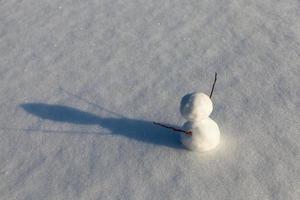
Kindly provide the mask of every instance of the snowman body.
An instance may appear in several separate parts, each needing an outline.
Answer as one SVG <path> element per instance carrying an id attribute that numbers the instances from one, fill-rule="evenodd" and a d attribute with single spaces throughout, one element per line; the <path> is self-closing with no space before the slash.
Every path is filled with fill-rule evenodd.
<path id="1" fill-rule="evenodd" d="M 187 131 L 191 131 L 193 135 L 182 134 L 181 139 L 182 144 L 188 149 L 202 152 L 211 150 L 215 148 L 219 144 L 220 140 L 220 133 L 219 128 L 216 122 L 212 120 L 209 116 L 213 109 L 213 105 L 211 100 L 206 94 L 202 93 L 194 93 L 186 95 L 182 98 L 180 108 L 181 113 L 184 118 L 188 120 L 183 126 L 183 129 Z"/>

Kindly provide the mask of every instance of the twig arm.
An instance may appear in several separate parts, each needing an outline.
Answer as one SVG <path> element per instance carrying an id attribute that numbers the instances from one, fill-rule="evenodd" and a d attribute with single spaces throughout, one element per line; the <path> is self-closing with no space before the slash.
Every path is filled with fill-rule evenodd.
<path id="1" fill-rule="evenodd" d="M 164 127 L 165 128 L 172 129 L 173 131 L 182 132 L 183 133 L 191 136 L 192 134 L 192 132 L 191 131 L 187 131 L 180 129 L 179 129 L 165 125 L 160 123 L 154 122 L 153 123 L 153 124 Z"/>

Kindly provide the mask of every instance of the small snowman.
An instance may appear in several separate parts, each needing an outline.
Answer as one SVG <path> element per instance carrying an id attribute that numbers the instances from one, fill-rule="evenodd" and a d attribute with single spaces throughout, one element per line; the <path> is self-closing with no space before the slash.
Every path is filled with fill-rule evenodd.
<path id="1" fill-rule="evenodd" d="M 180 111 L 182 115 L 187 121 L 183 126 L 183 129 L 193 134 L 181 134 L 181 141 L 184 146 L 189 149 L 194 151 L 198 151 L 202 152 L 211 150 L 215 148 L 219 144 L 220 140 L 220 133 L 219 128 L 216 122 L 212 120 L 209 116 L 213 109 L 213 104 L 211 100 L 212 93 L 217 79 L 217 74 L 215 74 L 215 79 L 210 96 L 207 95 L 201 92 L 194 93 L 185 95 L 182 99 L 180 105 Z"/>
<path id="2" fill-rule="evenodd" d="M 181 132 L 181 141 L 184 146 L 188 149 L 195 151 L 203 152 L 211 150 L 215 148 L 220 142 L 220 133 L 219 128 L 216 122 L 209 117 L 213 109 L 213 104 L 211 100 L 217 78 L 217 73 L 215 73 L 215 78 L 210 95 L 209 96 L 201 92 L 197 92 L 185 95 L 181 100 L 180 105 L 180 111 L 182 115 L 187 121 L 183 126 L 183 129 L 174 128 L 160 123 L 154 122 L 153 123 L 160 126 L 171 129 L 174 131 Z"/>

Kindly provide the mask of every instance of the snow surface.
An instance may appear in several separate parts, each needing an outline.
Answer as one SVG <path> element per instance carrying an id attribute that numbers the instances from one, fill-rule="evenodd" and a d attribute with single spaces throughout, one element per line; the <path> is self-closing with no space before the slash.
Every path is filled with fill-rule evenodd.
<path id="1" fill-rule="evenodd" d="M 236 199 L 300 199 L 300 49 L 300 2 L 296 0 L 273 1 L 269 0 L 193 0 L 189 1 L 149 0 L 145 1 L 129 0 L 68 0 L 64 1 L 52 0 L 0 0 L 0 199 L 25 199 L 29 200 L 52 199 L 202 199 L 210 200 Z M 185 94 L 196 91 L 209 92 L 216 72 L 218 72 L 218 81 L 213 95 L 214 109 L 212 117 L 221 127 L 221 143 L 215 151 L 201 154 L 185 150 L 180 144 L 178 134 L 158 126 L 152 125 L 152 121 L 181 126 L 184 121 L 179 112 L 180 99 Z"/>

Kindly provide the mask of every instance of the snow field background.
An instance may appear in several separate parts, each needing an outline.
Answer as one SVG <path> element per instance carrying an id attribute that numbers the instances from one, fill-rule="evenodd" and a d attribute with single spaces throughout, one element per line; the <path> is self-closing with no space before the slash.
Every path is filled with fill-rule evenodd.
<path id="1" fill-rule="evenodd" d="M 67 1 L 1 0 L 0 5 L 0 199 L 290 199 L 295 200 L 300 198 L 300 160 L 299 156 L 300 126 L 300 2 L 295 0 L 275 1 L 242 0 L 182 1 L 93 0 L 83 1 L 77 0 Z M 152 120 L 180 126 L 184 121 L 179 112 L 180 98 L 189 92 L 200 91 L 209 94 L 215 71 L 219 74 L 213 98 L 214 106 L 212 117 L 221 128 L 221 143 L 217 150 L 202 154 L 191 152 L 182 148 L 177 135 L 170 131 L 152 125 Z"/>

